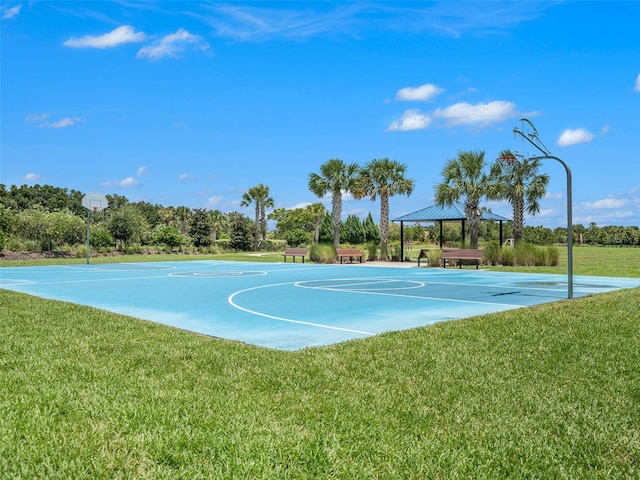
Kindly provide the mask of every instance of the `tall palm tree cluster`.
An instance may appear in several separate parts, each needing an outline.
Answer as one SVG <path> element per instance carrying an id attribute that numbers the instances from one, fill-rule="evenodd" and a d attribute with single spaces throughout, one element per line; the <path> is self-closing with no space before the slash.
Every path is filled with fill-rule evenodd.
<path id="1" fill-rule="evenodd" d="M 389 197 L 396 195 L 409 195 L 413 192 L 415 180 L 406 177 L 407 165 L 387 158 L 375 159 L 360 167 L 355 163 L 346 164 L 342 159 L 333 158 L 321 165 L 319 173 L 310 173 L 308 184 L 310 191 L 320 198 L 330 193 L 332 202 L 333 236 L 334 246 L 338 249 L 340 240 L 339 232 L 341 220 L 343 194 L 350 193 L 357 199 L 368 197 L 373 201 L 380 197 L 380 241 L 381 255 L 383 259 L 387 257 L 389 226 Z"/>
<path id="2" fill-rule="evenodd" d="M 435 185 L 434 194 L 436 203 L 445 206 L 462 200 L 469 230 L 471 248 L 477 248 L 480 223 L 483 211 L 481 205 L 482 199 L 509 201 L 513 209 L 514 241 L 521 241 L 524 224 L 524 212 L 534 215 L 539 212 L 539 200 L 544 197 L 549 180 L 548 174 L 539 175 L 540 160 L 523 159 L 519 162 L 511 151 L 503 150 L 487 172 L 484 151 L 460 151 L 457 157 L 447 160 L 441 173 L 443 181 Z M 336 249 L 340 246 L 340 232 L 343 195 L 350 194 L 357 199 L 368 198 L 373 201 L 380 200 L 380 250 L 382 259 L 387 259 L 389 231 L 389 198 L 395 195 L 412 195 L 416 180 L 406 177 L 407 165 L 387 158 L 374 159 L 361 167 L 356 163 L 349 163 L 337 158 L 332 158 L 321 165 L 319 173 L 310 173 L 308 179 L 308 189 L 320 198 L 331 195 L 333 244 Z M 260 240 L 266 240 L 267 220 L 265 209 L 275 205 L 269 193 L 269 187 L 260 183 L 243 194 L 241 206 L 255 205 L 254 249 L 259 249 Z M 323 212 L 322 204 L 314 204 L 320 207 L 315 223 L 314 242 L 318 241 L 318 231 Z"/>
<path id="3" fill-rule="evenodd" d="M 482 210 L 479 205 L 483 198 L 491 200 L 506 200 L 512 205 L 514 238 L 515 243 L 520 242 L 524 226 L 524 212 L 534 215 L 539 212 L 539 200 L 544 197 L 549 180 L 549 175 L 539 174 L 540 160 L 519 159 L 509 150 L 503 150 L 486 173 L 485 151 L 460 151 L 456 158 L 448 159 L 442 171 L 443 181 L 435 186 L 435 194 L 436 202 L 441 205 L 449 205 L 458 201 L 463 201 L 466 216 L 469 226 L 471 248 L 477 248 L 478 240 L 479 223 L 482 219 Z"/>

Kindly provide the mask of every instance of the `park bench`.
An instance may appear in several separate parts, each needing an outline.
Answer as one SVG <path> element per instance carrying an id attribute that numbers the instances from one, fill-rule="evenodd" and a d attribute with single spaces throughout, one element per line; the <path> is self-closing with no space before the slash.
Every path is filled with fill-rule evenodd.
<path id="1" fill-rule="evenodd" d="M 427 263 L 428 261 L 428 250 L 424 249 L 421 249 L 419 254 L 417 258 L 418 263 L 418 267 L 420 267 L 420 263 L 421 259 L 427 259 Z"/>
<path id="2" fill-rule="evenodd" d="M 447 260 L 457 260 L 460 268 L 462 268 L 462 260 L 475 260 L 476 264 L 476 269 L 478 269 L 480 262 L 483 258 L 483 254 L 482 250 L 478 249 L 444 249 L 441 257 L 443 264 L 443 268 L 446 268 Z"/>
<path id="3" fill-rule="evenodd" d="M 302 263 L 306 262 L 305 261 L 305 257 L 308 253 L 308 249 L 306 248 L 286 248 L 284 254 L 283 253 L 284 259 L 285 264 L 289 255 L 293 258 L 293 263 L 295 263 L 295 258 L 299 256 L 300 257 L 302 257 Z"/>
<path id="4" fill-rule="evenodd" d="M 351 264 L 353 262 L 353 258 L 359 258 L 361 264 L 363 260 L 362 252 L 358 249 L 352 248 L 337 248 L 336 252 L 341 264 L 343 263 L 343 258 L 349 258 Z"/>

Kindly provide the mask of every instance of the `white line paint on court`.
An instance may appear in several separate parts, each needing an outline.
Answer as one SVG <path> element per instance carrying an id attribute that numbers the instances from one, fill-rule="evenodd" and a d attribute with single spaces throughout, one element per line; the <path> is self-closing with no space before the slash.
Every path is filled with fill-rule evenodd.
<path id="1" fill-rule="evenodd" d="M 287 282 L 285 283 L 273 284 L 249 288 L 235 292 L 228 297 L 229 304 L 238 309 L 245 312 L 278 321 L 316 327 L 321 328 L 359 334 L 371 336 L 376 335 L 376 333 L 327 325 L 284 318 L 271 315 L 256 311 L 240 306 L 234 302 L 234 296 L 247 292 L 264 288 L 280 286 L 292 285 L 292 282 Z"/>

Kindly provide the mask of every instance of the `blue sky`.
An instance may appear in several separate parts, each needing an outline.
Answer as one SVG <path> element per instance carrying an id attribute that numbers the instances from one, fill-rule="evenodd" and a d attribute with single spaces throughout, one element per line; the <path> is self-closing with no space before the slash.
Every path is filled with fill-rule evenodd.
<path id="1" fill-rule="evenodd" d="M 361 164 L 383 156 L 408 164 L 407 174 L 416 181 L 413 195 L 391 198 L 391 219 L 433 204 L 434 185 L 441 181 L 442 166 L 460 150 L 484 150 L 490 162 L 505 148 L 532 155 L 538 151 L 512 133 L 522 117 L 532 120 L 549 151 L 569 164 L 573 174 L 573 218 L 576 225 L 640 225 L 640 45 L 636 28 L 640 21 L 640 2 L 266 2 L 2 1 L 1 92 L 1 182 L 6 185 L 47 184 L 82 191 L 124 195 L 132 201 L 242 212 L 252 217 L 253 209 L 239 206 L 242 194 L 260 182 L 268 186 L 277 207 L 291 208 L 319 201 L 307 188 L 308 175 L 331 157 Z M 561 164 L 545 160 L 542 171 L 552 176 L 547 197 L 541 203 L 541 214 L 526 219 L 526 225 L 566 226 L 566 178 Z M 346 197 L 342 213 L 378 218 L 379 203 Z M 508 203 L 486 203 L 494 212 L 511 217 Z"/>

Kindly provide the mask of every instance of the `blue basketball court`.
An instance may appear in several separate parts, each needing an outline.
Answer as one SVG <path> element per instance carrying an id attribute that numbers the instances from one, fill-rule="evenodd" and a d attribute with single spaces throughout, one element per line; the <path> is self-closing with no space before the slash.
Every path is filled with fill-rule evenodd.
<path id="1" fill-rule="evenodd" d="M 383 267 L 356 264 L 328 265 L 209 261 L 185 261 L 180 262 L 132 263 L 0 268 L 0 288 L 46 298 L 86 305 L 199 333 L 276 349 L 294 350 L 372 336 L 387 331 L 400 330 L 451 320 L 563 300 L 567 298 L 567 276 L 562 275 L 492 272 L 474 269 Z M 640 286 L 640 279 L 575 276 L 574 281 L 574 297 Z"/>

